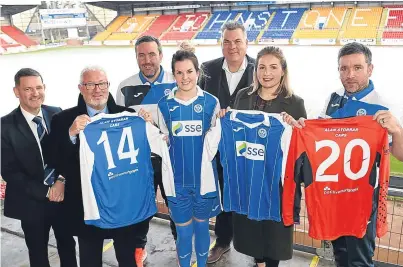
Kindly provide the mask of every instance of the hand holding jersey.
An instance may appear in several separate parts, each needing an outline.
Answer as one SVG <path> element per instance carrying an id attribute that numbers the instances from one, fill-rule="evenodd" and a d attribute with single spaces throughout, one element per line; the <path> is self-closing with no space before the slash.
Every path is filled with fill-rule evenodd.
<path id="1" fill-rule="evenodd" d="M 175 223 L 178 235 L 177 246 L 179 265 L 183 267 L 189 267 L 192 253 L 192 242 L 193 232 L 195 235 L 195 247 L 198 267 L 206 267 L 210 239 L 208 219 L 218 214 L 221 210 L 217 193 L 217 184 L 213 164 L 204 150 L 212 132 L 209 131 L 214 122 L 219 110 L 219 104 L 217 98 L 199 88 L 197 84 L 199 73 L 199 68 L 196 56 L 192 52 L 180 50 L 175 53 L 172 60 L 173 72 L 178 86 L 160 100 L 158 104 L 158 124 L 161 131 L 169 136 L 170 147 L 169 152 L 172 160 L 174 175 L 176 197 L 167 193 L 170 215 Z"/>
<path id="2" fill-rule="evenodd" d="M 348 173 L 350 178 L 344 181 L 363 183 L 368 182 L 367 190 L 360 190 L 368 196 L 357 201 L 347 201 L 354 195 L 359 193 L 342 189 L 340 197 L 345 195 L 343 207 L 350 207 L 349 203 L 358 203 L 367 206 L 363 209 L 355 208 L 351 216 L 356 217 L 360 213 L 361 220 L 361 227 L 357 227 L 359 223 L 355 222 L 355 231 L 353 225 L 344 230 L 345 236 L 334 233 L 341 229 L 336 224 L 320 234 L 321 238 L 338 238 L 332 241 L 335 258 L 337 266 L 350 266 L 355 265 L 374 266 L 372 258 L 374 254 L 376 233 L 379 237 L 386 232 L 386 206 L 377 206 L 385 203 L 387 192 L 387 183 L 382 185 L 380 178 L 386 181 L 389 177 L 389 164 L 388 157 L 389 149 L 385 146 L 383 151 L 379 150 L 376 162 L 381 159 L 383 163 L 379 168 L 373 165 L 373 155 L 376 154 L 373 147 L 368 148 L 368 142 L 352 141 L 345 148 L 345 153 L 352 162 L 345 160 L 346 165 L 338 164 L 332 173 L 324 173 L 332 164 L 328 161 L 321 163 L 321 173 L 315 176 L 320 180 L 334 173 Z M 371 134 L 364 134 L 358 137 L 368 138 L 375 132 L 379 135 L 383 127 L 390 134 L 388 143 L 393 144 L 390 149 L 391 153 L 399 159 L 403 160 L 403 131 L 399 123 L 387 108 L 391 108 L 374 89 L 374 85 L 370 79 L 373 69 L 371 52 L 367 46 L 357 43 L 349 43 L 341 48 L 338 57 L 340 79 L 344 88 L 333 93 L 327 100 L 320 116 L 322 118 L 342 118 L 366 115 L 373 115 L 371 123 L 366 117 L 366 122 L 356 127 L 367 127 L 372 129 Z M 361 169 L 357 174 L 351 169 L 351 164 L 359 159 L 358 155 L 350 157 L 354 146 L 367 144 L 363 150 L 368 157 L 363 157 Z M 343 133 L 331 142 L 323 143 L 316 150 L 331 144 L 331 150 L 340 152 L 339 141 L 346 138 L 343 134 L 349 136 L 355 133 Z M 291 119 L 291 124 L 298 128 L 305 127 L 304 120 L 299 119 L 297 123 Z M 336 191 L 330 185 L 323 188 L 323 194 L 331 194 Z M 374 169 L 373 173 L 365 173 L 368 168 L 368 160 L 371 160 L 370 165 Z M 373 190 L 373 202 L 368 189 Z M 300 131 L 293 130 L 304 135 L 304 129 Z M 333 157 L 331 161 L 336 162 L 337 158 Z M 379 169 L 383 171 L 382 175 L 378 174 Z M 381 227 L 379 220 L 384 220 Z M 320 192 L 316 197 L 322 197 Z M 333 230 L 333 235 L 328 234 Z M 317 123 L 328 123 L 325 121 Z M 362 118 L 357 118 L 358 122 Z M 337 183 L 338 188 L 341 183 Z M 379 187 L 381 192 L 378 192 Z"/>
<path id="3" fill-rule="evenodd" d="M 353 118 L 336 120 L 306 120 L 306 127 L 302 129 L 294 128 L 288 156 L 284 185 L 283 204 L 283 218 L 285 225 L 292 225 L 295 217 L 294 210 L 294 197 L 296 188 L 303 182 L 310 226 L 308 235 L 319 240 L 334 240 L 342 236 L 354 236 L 361 238 L 365 235 L 374 207 L 378 207 L 378 212 L 376 218 L 376 233 L 379 238 L 387 232 L 387 195 L 389 179 L 389 147 L 387 133 L 369 116 L 361 116 Z"/>
<path id="4" fill-rule="evenodd" d="M 151 159 L 151 152 L 158 154 L 162 157 L 164 187 L 167 193 L 175 195 L 173 188 L 173 174 L 168 149 L 157 128 L 146 122 L 134 113 L 123 112 L 115 114 L 102 114 L 92 117 L 90 122 L 80 134 L 80 151 L 81 177 L 84 211 L 84 217 L 86 223 L 103 228 L 114 228 L 127 226 L 144 221 L 157 212 L 155 200 Z"/>
<path id="5" fill-rule="evenodd" d="M 399 124 L 399 123 L 396 118 L 392 115 L 390 111 L 380 110 L 382 111 L 377 111 L 373 118 L 384 128 L 388 131 L 388 133 L 392 135 L 398 133 L 400 133 L 401 129 L 401 127 Z"/>
<path id="6" fill-rule="evenodd" d="M 90 117 L 86 114 L 83 114 L 76 117 L 76 118 L 69 129 L 69 135 L 70 137 L 77 136 L 80 132 L 80 131 L 84 130 L 84 129 L 87 124 L 87 123 L 91 121 Z"/>
<path id="7" fill-rule="evenodd" d="M 234 211 L 234 212 L 245 215 L 250 219 L 259 221 L 264 220 L 273 220 L 279 222 L 281 221 L 280 189 L 279 185 L 283 183 L 285 166 L 291 134 L 291 127 L 286 124 L 281 122 L 281 116 L 277 114 L 258 111 L 251 111 L 231 110 L 221 119 L 222 133 L 219 148 L 221 160 L 224 171 L 224 211 Z"/>

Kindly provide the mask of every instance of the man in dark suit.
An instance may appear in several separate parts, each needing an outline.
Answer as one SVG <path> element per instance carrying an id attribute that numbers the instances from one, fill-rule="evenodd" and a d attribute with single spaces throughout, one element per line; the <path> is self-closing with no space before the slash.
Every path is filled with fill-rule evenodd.
<path id="1" fill-rule="evenodd" d="M 214 95 L 219 99 L 221 108 L 232 107 L 236 96 L 240 89 L 250 86 L 253 81 L 253 71 L 255 60 L 246 54 L 248 43 L 246 31 L 242 23 L 230 21 L 225 23 L 222 29 L 221 45 L 224 57 L 219 58 L 203 63 L 201 67 L 204 72 L 205 77 L 200 80 L 199 86 L 204 90 Z M 223 254 L 229 251 L 231 241 L 233 236 L 232 221 L 232 213 L 227 212 L 223 212 L 216 217 L 215 233 L 217 237 L 215 245 L 210 252 L 208 263 L 213 263 L 219 260 Z M 218 175 L 221 191 L 223 191 L 223 177 L 221 164 L 217 164 Z M 219 161 L 219 156 L 217 156 L 217 161 Z"/>
<path id="2" fill-rule="evenodd" d="M 48 142 L 48 135 L 51 129 L 50 124 L 52 116 L 62 110 L 60 108 L 42 105 L 45 97 L 45 87 L 41 75 L 33 69 L 25 68 L 18 71 L 15 76 L 15 83 L 14 92 L 20 103 L 18 107 L 9 114 L 1 118 L 1 175 L 7 183 L 4 212 L 5 216 L 20 220 L 29 254 L 30 267 L 50 267 L 48 256 L 48 244 L 50 227 L 52 227 L 56 238 L 58 251 L 62 267 L 77 267 L 74 236 L 67 234 L 65 230 L 66 226 L 60 216 L 63 212 L 64 184 L 65 178 L 56 176 L 54 169 L 50 169 L 48 154 L 49 147 Z"/>
<path id="3" fill-rule="evenodd" d="M 74 236 L 78 236 L 80 259 L 80 266 L 91 267 L 102 267 L 102 256 L 104 239 L 113 238 L 116 257 L 121 267 L 136 267 L 134 255 L 136 244 L 136 238 L 146 235 L 149 227 L 149 219 L 133 225 L 112 229 L 103 229 L 93 226 L 84 224 L 84 216 L 83 201 L 81 189 L 80 167 L 79 152 L 80 147 L 79 132 L 84 129 L 91 117 L 99 113 L 112 114 L 134 110 L 117 105 L 109 92 L 109 83 L 105 71 L 98 67 L 89 67 L 84 69 L 81 73 L 79 88 L 80 94 L 77 106 L 63 111 L 54 116 L 52 120 L 52 128 L 51 141 L 54 149 L 53 156 L 55 167 L 66 179 L 65 201 L 66 207 L 66 218 L 69 222 L 71 232 Z M 150 114 L 143 115 L 140 109 L 139 114 L 151 118 Z"/>

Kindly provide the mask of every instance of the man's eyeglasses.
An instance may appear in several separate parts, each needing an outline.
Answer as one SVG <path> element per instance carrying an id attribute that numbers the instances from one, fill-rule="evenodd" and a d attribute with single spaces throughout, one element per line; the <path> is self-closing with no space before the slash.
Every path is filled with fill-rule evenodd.
<path id="1" fill-rule="evenodd" d="M 88 90 L 93 90 L 98 86 L 100 90 L 105 90 L 109 87 L 110 83 L 108 82 L 102 82 L 100 83 L 83 83 L 82 85 Z"/>

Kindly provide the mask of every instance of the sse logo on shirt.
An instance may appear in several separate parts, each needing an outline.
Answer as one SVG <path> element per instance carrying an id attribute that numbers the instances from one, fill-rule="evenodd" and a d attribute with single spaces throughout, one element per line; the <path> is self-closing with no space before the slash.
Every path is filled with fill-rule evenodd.
<path id="1" fill-rule="evenodd" d="M 173 121 L 172 124 L 172 132 L 174 136 L 201 136 L 202 134 L 203 129 L 202 125 L 202 121 L 200 120 L 195 121 L 191 120 L 192 121 Z"/>
<path id="2" fill-rule="evenodd" d="M 264 161 L 265 152 L 265 148 L 264 145 L 246 142 L 244 141 L 236 141 L 236 146 L 237 156 L 243 156 L 248 159 L 253 160 L 259 160 Z"/>

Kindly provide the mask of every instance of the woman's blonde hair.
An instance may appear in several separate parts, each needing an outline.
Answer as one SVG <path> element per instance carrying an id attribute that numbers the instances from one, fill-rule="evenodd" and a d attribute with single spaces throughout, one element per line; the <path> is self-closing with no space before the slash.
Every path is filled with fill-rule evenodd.
<path id="1" fill-rule="evenodd" d="M 248 94 L 252 94 L 257 91 L 262 87 L 257 77 L 257 70 L 259 63 L 260 58 L 266 55 L 272 55 L 279 59 L 281 67 L 284 73 L 282 77 L 279 85 L 275 93 L 277 95 L 284 93 L 286 98 L 290 97 L 294 94 L 289 85 L 289 75 L 286 60 L 281 49 L 277 47 L 271 46 L 267 46 L 260 51 L 257 55 L 256 62 L 254 69 L 253 80 L 253 90 Z"/>

